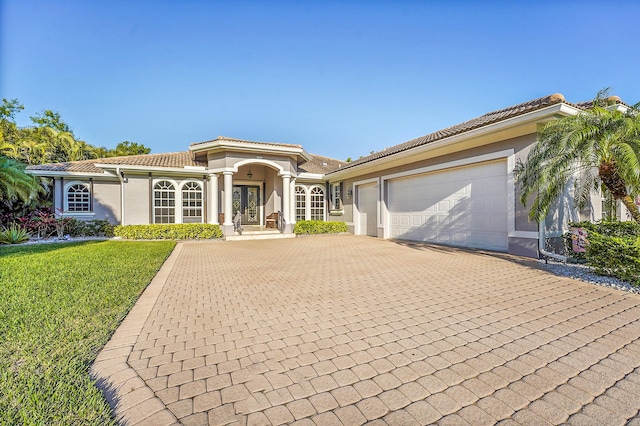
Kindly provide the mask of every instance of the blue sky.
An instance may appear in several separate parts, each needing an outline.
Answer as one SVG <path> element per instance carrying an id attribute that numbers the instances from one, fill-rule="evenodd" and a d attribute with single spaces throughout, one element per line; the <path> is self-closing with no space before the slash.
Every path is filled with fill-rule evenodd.
<path id="1" fill-rule="evenodd" d="M 145 144 L 155 153 L 187 150 L 189 143 L 213 139 L 220 135 L 242 139 L 302 144 L 309 152 L 342 159 L 359 157 L 489 112 L 552 93 L 562 92 L 569 101 L 591 100 L 597 91 L 608 86 L 627 103 L 640 102 L 640 47 L 636 35 L 640 14 L 639 1 L 421 1 L 154 1 L 62 1 L 0 0 L 0 98 L 17 98 L 26 108 L 18 117 L 18 125 L 29 125 L 29 117 L 48 108 L 59 112 L 79 138 L 98 146 L 113 147 L 124 139 Z"/>

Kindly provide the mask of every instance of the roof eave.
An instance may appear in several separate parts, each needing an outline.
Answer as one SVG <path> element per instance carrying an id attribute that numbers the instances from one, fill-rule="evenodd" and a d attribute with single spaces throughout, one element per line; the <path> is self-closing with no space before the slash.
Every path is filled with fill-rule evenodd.
<path id="1" fill-rule="evenodd" d="M 194 153 L 214 150 L 231 149 L 239 151 L 261 153 L 269 152 L 278 154 L 299 155 L 306 159 L 310 159 L 309 155 L 302 147 L 294 146 L 281 146 L 275 145 L 236 141 L 220 140 L 215 140 L 209 142 L 201 143 L 196 145 L 192 144 L 189 148 L 190 152 Z"/>
<path id="2" fill-rule="evenodd" d="M 119 164 L 104 164 L 96 163 L 95 166 L 106 170 L 113 170 L 118 169 L 122 171 L 152 172 L 157 172 L 174 173 L 194 175 L 201 175 L 208 172 L 207 168 L 203 166 L 197 166 L 171 167 L 146 166 Z"/>
<path id="3" fill-rule="evenodd" d="M 333 180 L 347 177 L 357 174 L 361 174 L 363 169 L 376 168 L 385 163 L 413 156 L 419 153 L 430 151 L 441 147 L 445 145 L 453 144 L 470 139 L 476 138 L 531 122 L 542 122 L 549 121 L 558 115 L 572 115 L 582 111 L 578 108 L 564 103 L 557 103 L 533 111 L 509 118 L 474 129 L 415 147 L 379 158 L 375 159 L 350 167 L 326 173 L 326 177 Z"/>
<path id="4" fill-rule="evenodd" d="M 74 176 L 81 177 L 79 176 L 90 177 L 109 177 L 113 176 L 105 171 L 100 173 L 96 172 L 58 171 L 50 170 L 30 169 L 26 169 L 25 172 L 36 176 L 47 177 L 57 177 Z"/>

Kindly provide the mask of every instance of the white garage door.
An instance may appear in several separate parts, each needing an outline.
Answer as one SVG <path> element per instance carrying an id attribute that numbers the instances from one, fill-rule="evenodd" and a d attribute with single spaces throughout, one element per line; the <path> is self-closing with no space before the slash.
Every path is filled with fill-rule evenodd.
<path id="1" fill-rule="evenodd" d="M 506 160 L 479 164 L 393 180 L 389 181 L 388 188 L 390 231 L 391 238 L 418 241 L 422 241 L 459 246 L 503 251 L 507 251 L 508 241 L 507 216 L 507 171 Z"/>
<path id="2" fill-rule="evenodd" d="M 358 228 L 358 234 L 361 235 L 377 236 L 377 207 L 378 191 L 375 183 L 357 186 Z"/>

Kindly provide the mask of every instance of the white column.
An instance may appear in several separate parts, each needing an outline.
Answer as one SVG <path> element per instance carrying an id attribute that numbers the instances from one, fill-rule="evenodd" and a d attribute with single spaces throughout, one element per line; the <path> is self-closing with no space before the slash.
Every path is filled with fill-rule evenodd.
<path id="1" fill-rule="evenodd" d="M 232 180 L 233 172 L 227 171 L 223 172 L 224 186 L 224 201 L 223 205 L 224 211 L 224 226 L 233 226 L 232 209 Z"/>
<path id="2" fill-rule="evenodd" d="M 295 183 L 296 179 L 294 177 L 292 180 L 291 178 L 290 189 L 290 223 L 293 224 L 296 222 L 296 209 L 295 211 L 296 204 L 296 200 Z"/>
<path id="3" fill-rule="evenodd" d="M 290 181 L 290 177 L 288 174 L 283 176 L 283 183 L 282 206 L 282 210 L 285 222 L 288 224 L 290 223 L 290 213 L 289 215 L 290 207 L 290 188 L 291 190 Z"/>
<path id="4" fill-rule="evenodd" d="M 218 174 L 209 174 L 209 179 L 208 210 L 208 223 L 213 224 L 219 224 L 218 215 L 218 204 L 219 199 L 218 178 Z"/>

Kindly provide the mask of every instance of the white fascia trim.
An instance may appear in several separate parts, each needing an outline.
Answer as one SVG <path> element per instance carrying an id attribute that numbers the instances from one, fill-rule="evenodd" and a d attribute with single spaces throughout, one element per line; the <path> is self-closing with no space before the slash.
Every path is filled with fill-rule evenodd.
<path id="1" fill-rule="evenodd" d="M 177 174 L 191 174 L 200 176 L 208 172 L 206 169 L 196 170 L 182 168 L 170 167 L 151 167 L 147 166 L 127 165 L 101 164 L 97 163 L 96 162 L 95 166 L 107 170 L 115 170 L 126 171 L 149 172 L 159 172 Z"/>
<path id="2" fill-rule="evenodd" d="M 407 176 L 432 172 L 455 167 L 466 166 L 471 164 L 485 162 L 508 157 L 514 155 L 514 149 L 508 149 L 506 150 L 498 151 L 491 153 L 476 156 L 458 160 L 451 161 L 430 166 L 419 168 L 382 176 L 381 179 L 386 180 L 395 179 Z"/>
<path id="3" fill-rule="evenodd" d="M 258 146 L 249 143 L 226 141 L 214 141 L 212 142 L 202 144 L 195 147 L 192 146 L 188 149 L 192 152 L 196 152 L 207 151 L 215 148 L 226 149 L 232 149 L 245 152 L 268 153 L 275 153 L 280 154 L 284 153 L 289 154 L 299 155 L 308 161 L 311 160 L 311 156 L 302 148 L 292 147 L 285 147 L 272 145 L 264 146 Z"/>
<path id="4" fill-rule="evenodd" d="M 455 135 L 387 156 L 364 163 L 342 171 L 337 171 L 335 175 L 328 173 L 331 178 L 342 179 L 354 174 L 363 174 L 357 170 L 375 167 L 389 161 L 393 161 L 414 156 L 419 153 L 427 152 L 441 147 L 444 145 L 454 144 L 503 130 L 530 122 L 539 121 L 546 117 L 550 119 L 556 114 L 561 113 L 569 115 L 577 114 L 581 109 L 562 103 L 549 106 L 542 109 L 511 118 L 462 133 Z"/>
<path id="5" fill-rule="evenodd" d="M 68 176 L 77 177 L 101 178 L 108 177 L 112 177 L 112 175 L 106 171 L 102 173 L 75 172 L 57 171 L 35 170 L 25 170 L 26 173 L 38 176 L 47 177 L 70 177 Z"/>
<path id="6" fill-rule="evenodd" d="M 321 174 L 304 172 L 297 175 L 297 179 L 301 179 L 318 180 L 323 180 L 324 182 L 324 174 Z"/>
<path id="7" fill-rule="evenodd" d="M 352 199 L 353 197 L 352 205 L 352 209 L 354 232 L 355 235 L 359 235 L 358 231 L 360 223 L 359 213 L 357 199 L 358 201 L 357 187 L 373 183 L 378 189 L 378 193 L 376 205 L 376 214 L 377 218 L 376 223 L 377 227 L 380 227 L 381 219 L 381 199 L 380 182 L 380 178 L 378 177 L 353 182 L 352 187 Z"/>
<path id="8" fill-rule="evenodd" d="M 246 164 L 260 164 L 268 166 L 274 168 L 278 171 L 279 176 L 287 175 L 291 175 L 291 173 L 287 171 L 284 171 L 283 167 L 275 162 L 270 160 L 262 159 L 245 159 L 235 163 L 232 168 L 225 168 L 224 171 L 231 171 L 237 173 L 240 167 Z"/>
<path id="9" fill-rule="evenodd" d="M 515 165 L 515 153 L 514 148 L 467 158 L 434 165 L 392 174 L 385 175 L 380 178 L 382 183 L 381 200 L 386 199 L 385 188 L 386 181 L 409 176 L 433 172 L 451 168 L 471 165 L 477 163 L 481 163 L 501 159 L 507 159 L 507 229 L 509 237 L 515 230 L 515 179 L 513 173 Z M 382 207 L 380 212 L 382 217 L 383 237 L 389 239 L 390 231 L 389 212 L 386 203 L 379 203 Z"/>

